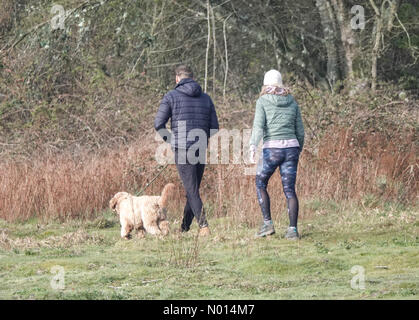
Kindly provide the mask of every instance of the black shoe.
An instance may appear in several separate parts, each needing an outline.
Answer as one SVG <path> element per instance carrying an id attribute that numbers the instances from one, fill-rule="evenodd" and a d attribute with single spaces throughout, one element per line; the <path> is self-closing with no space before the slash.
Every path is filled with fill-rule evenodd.
<path id="1" fill-rule="evenodd" d="M 189 228 L 184 228 L 182 225 L 179 230 L 180 233 L 185 233 L 189 231 Z"/>

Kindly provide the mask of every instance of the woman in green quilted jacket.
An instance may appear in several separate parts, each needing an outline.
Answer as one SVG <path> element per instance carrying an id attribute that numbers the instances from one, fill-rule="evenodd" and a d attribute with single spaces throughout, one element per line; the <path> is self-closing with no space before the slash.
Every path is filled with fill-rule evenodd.
<path id="1" fill-rule="evenodd" d="M 259 142 L 263 137 L 263 149 L 261 158 L 257 164 L 256 183 L 257 195 L 264 221 L 257 235 L 261 238 L 275 233 L 270 210 L 270 199 L 267 190 L 267 186 L 270 178 L 275 171 L 279 167 L 283 186 L 283 190 L 286 197 L 290 224 L 285 236 L 288 239 L 298 239 L 297 223 L 299 206 L 295 188 L 296 179 L 299 156 L 304 144 L 304 128 L 299 106 L 288 89 L 283 86 L 281 73 L 276 70 L 270 70 L 265 75 L 262 90 L 256 105 L 256 109 L 250 145 L 250 161 L 254 163 L 255 152 Z"/>

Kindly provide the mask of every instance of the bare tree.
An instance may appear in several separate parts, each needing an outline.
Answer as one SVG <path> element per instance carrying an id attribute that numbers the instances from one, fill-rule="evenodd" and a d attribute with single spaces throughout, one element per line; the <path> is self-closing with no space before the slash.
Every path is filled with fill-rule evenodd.
<path id="1" fill-rule="evenodd" d="M 207 44 L 206 48 L 205 65 L 205 74 L 204 87 L 204 91 L 207 92 L 208 71 L 208 64 L 209 54 L 210 44 L 211 34 L 210 15 L 210 9 L 211 11 L 210 4 L 210 0 L 207 0 Z"/>
<path id="2" fill-rule="evenodd" d="M 337 35 L 333 13 L 330 3 L 326 0 L 316 0 L 316 5 L 318 9 L 319 13 L 324 36 L 326 49 L 327 53 L 327 79 L 329 82 L 331 88 L 333 89 L 335 82 L 339 79 L 338 56 L 338 52 L 336 46 Z"/>
<path id="3" fill-rule="evenodd" d="M 341 43 L 343 51 L 343 60 L 345 64 L 344 73 L 346 78 L 350 80 L 354 79 L 353 61 L 355 57 L 355 38 L 349 19 L 348 19 L 343 0 L 331 0 L 337 18 L 337 22 L 339 26 Z"/>
<path id="4" fill-rule="evenodd" d="M 375 24 L 373 32 L 373 43 L 371 57 L 371 88 L 374 93 L 376 91 L 377 81 L 377 62 L 380 55 L 380 46 L 384 40 L 383 41 L 383 37 L 384 27 L 387 26 L 387 32 L 392 31 L 391 30 L 398 5 L 398 0 L 386 0 L 382 1 L 380 9 L 375 3 L 374 0 L 370 0 L 370 3 L 375 13 Z"/>
<path id="5" fill-rule="evenodd" d="M 228 61 L 229 61 L 228 56 L 228 44 L 227 39 L 226 26 L 227 20 L 231 17 L 232 13 L 223 21 L 223 34 L 224 38 L 225 56 L 225 73 L 224 78 L 223 93 L 223 97 L 225 100 L 226 89 L 228 73 L 229 66 Z"/>

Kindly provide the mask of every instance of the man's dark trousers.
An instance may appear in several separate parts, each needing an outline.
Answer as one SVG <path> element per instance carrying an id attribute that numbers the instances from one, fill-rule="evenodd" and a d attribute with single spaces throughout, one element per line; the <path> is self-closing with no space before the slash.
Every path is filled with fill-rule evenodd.
<path id="1" fill-rule="evenodd" d="M 186 193 L 187 201 L 184 210 L 184 215 L 181 227 L 183 231 L 188 231 L 192 222 L 194 217 L 196 218 L 200 227 L 204 227 L 208 225 L 203 208 L 203 204 L 200 195 L 199 190 L 205 167 L 205 161 L 193 164 L 184 155 L 187 151 L 183 150 L 175 149 L 175 159 L 178 172 L 184 186 Z M 183 155 L 179 155 L 182 151 Z"/>

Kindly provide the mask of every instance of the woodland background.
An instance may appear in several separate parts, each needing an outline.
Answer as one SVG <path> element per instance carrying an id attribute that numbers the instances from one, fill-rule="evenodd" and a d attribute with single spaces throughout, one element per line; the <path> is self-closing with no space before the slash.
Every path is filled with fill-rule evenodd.
<path id="1" fill-rule="evenodd" d="M 155 146 L 153 120 L 160 100 L 174 85 L 174 67 L 180 63 L 190 64 L 203 88 L 213 97 L 222 128 L 250 128 L 264 73 L 273 68 L 279 69 L 301 108 L 306 130 L 306 147 L 301 156 L 297 189 L 302 201 L 302 215 L 308 216 L 317 210 L 319 201 L 328 201 L 337 206 L 353 204 L 371 208 L 392 204 L 417 207 L 419 166 L 418 156 L 419 34 L 419 0 L 377 0 L 363 1 L 339 0 L 291 1 L 185 0 L 18 1 L 0 0 L 0 218 L 11 220 L 38 218 L 94 218 L 103 210 L 114 193 L 123 190 L 135 193 L 150 181 L 160 168 L 154 160 Z M 243 165 L 209 165 L 202 190 L 210 217 L 231 216 L 254 225 L 259 219 L 253 177 L 243 176 Z M 181 185 L 174 167 L 170 166 L 166 173 L 148 189 L 149 193 L 159 193 L 164 183 L 171 181 L 179 185 L 174 210 L 180 210 L 184 200 Z M 285 206 L 279 176 L 270 183 L 270 191 L 278 200 L 273 204 L 276 217 Z M 365 28 L 353 29 L 351 22 L 361 23 L 352 6 L 362 6 L 365 17 Z M 58 17 L 60 11 L 54 4 L 65 9 L 65 19 Z M 63 28 L 56 27 L 62 21 Z"/>

